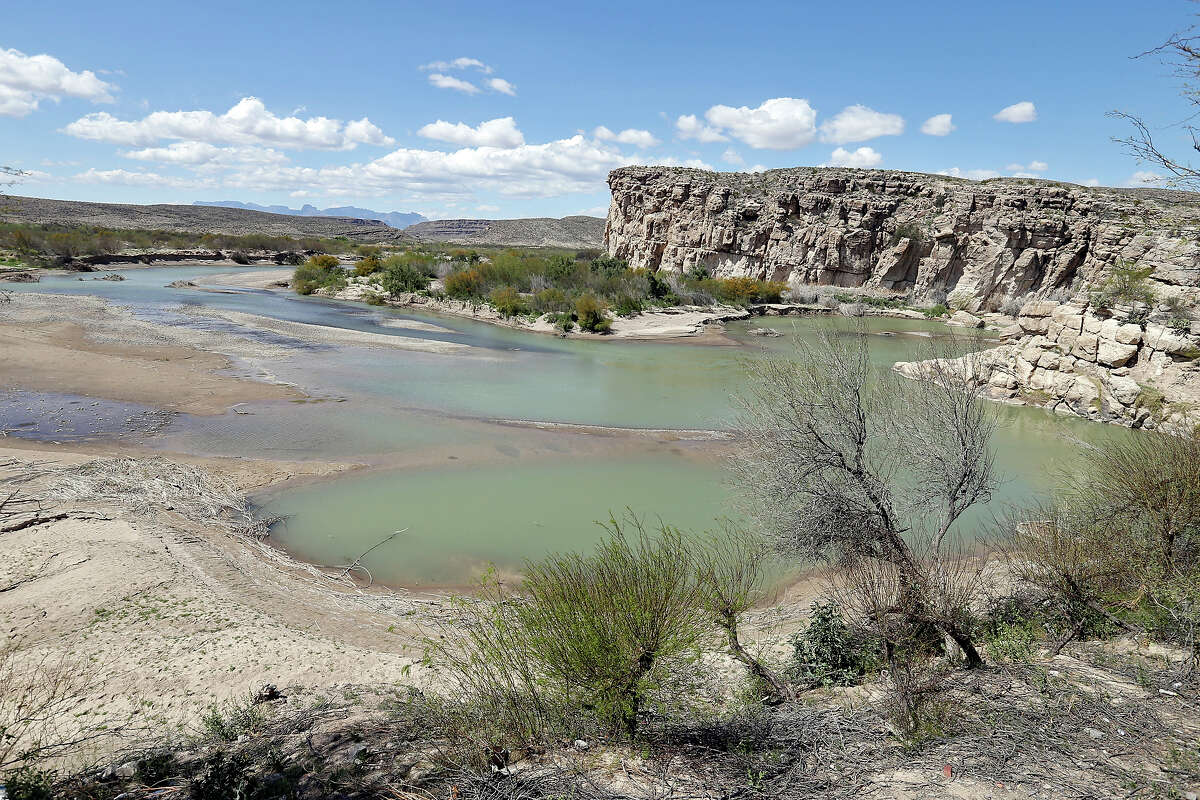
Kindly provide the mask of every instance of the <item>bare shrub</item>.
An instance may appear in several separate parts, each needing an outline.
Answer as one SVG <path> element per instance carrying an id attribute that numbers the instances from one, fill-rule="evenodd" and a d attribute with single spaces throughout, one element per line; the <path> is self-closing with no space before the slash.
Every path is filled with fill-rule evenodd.
<path id="1" fill-rule="evenodd" d="M 948 307 L 955 311 L 968 310 L 974 307 L 976 300 L 975 293 L 969 289 L 963 288 L 959 288 L 950 292 L 947 297 L 945 302 Z"/>
<path id="2" fill-rule="evenodd" d="M 844 565 L 881 563 L 891 570 L 903 601 L 898 606 L 907 622 L 930 624 L 955 642 L 971 667 L 982 663 L 967 627 L 954 610 L 960 603 L 945 578 L 956 558 L 952 529 L 970 507 L 989 500 L 996 482 L 989 442 L 995 426 L 995 410 L 982 396 L 982 387 L 960 383 L 935 348 L 928 350 L 921 381 L 907 381 L 890 372 L 879 377 L 871 368 L 868 333 L 861 327 L 848 335 L 825 329 L 812 344 L 799 339 L 793 356 L 764 359 L 750 364 L 737 427 L 746 444 L 732 460 L 751 515 L 775 536 L 783 550 L 799 557 Z"/>
<path id="3" fill-rule="evenodd" d="M 902 652 L 892 659 L 883 675 L 883 694 L 880 704 L 882 713 L 891 724 L 896 734 L 911 744 L 917 744 L 945 733 L 945 725 L 951 713 L 946 695 L 948 672 L 944 663 L 930 659 L 919 650 L 912 652 Z"/>
<path id="4" fill-rule="evenodd" d="M 1018 317 L 1026 301 L 1026 297 L 1011 296 L 1007 296 L 1000 305 L 998 310 L 1003 314 L 1010 317 Z"/>
<path id="5" fill-rule="evenodd" d="M 701 603 L 725 636 L 729 653 L 745 666 L 753 678 L 761 682 L 768 690 L 765 701 L 771 704 L 790 698 L 791 693 L 785 681 L 759 659 L 749 652 L 740 640 L 739 627 L 745 614 L 763 598 L 769 551 L 769 544 L 761 538 L 727 524 L 720 534 L 710 537 L 700 552 L 698 570 Z"/>

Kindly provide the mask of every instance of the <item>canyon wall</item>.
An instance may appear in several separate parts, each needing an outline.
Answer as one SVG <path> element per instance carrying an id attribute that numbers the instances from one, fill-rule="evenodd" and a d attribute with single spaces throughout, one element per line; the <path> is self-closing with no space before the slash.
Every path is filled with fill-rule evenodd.
<path id="1" fill-rule="evenodd" d="M 1068 296 L 1100 283 L 1110 267 L 1122 259 L 1154 267 L 1153 279 L 1161 296 L 1180 294 L 1194 298 L 1200 285 L 1200 195 L 1165 190 L 1092 188 L 1041 180 L 999 179 L 979 182 L 939 175 L 837 168 L 793 168 L 754 173 L 717 173 L 685 168 L 627 167 L 609 174 L 612 197 L 605 233 L 607 251 L 634 267 L 686 271 L 702 266 L 718 276 L 740 275 L 799 283 L 900 290 L 921 298 L 938 300 L 947 292 L 964 289 L 975 295 L 974 310 L 999 309 L 1009 298 Z"/>

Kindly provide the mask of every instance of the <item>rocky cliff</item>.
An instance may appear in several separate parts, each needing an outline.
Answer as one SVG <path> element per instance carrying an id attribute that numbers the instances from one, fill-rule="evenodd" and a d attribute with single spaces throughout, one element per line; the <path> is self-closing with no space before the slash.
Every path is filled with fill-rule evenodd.
<path id="1" fill-rule="evenodd" d="M 610 172 L 611 204 L 605 232 L 607 251 L 637 267 L 683 271 L 702 266 L 719 275 L 741 275 L 800 283 L 902 290 L 920 298 L 937 298 L 953 290 L 966 290 L 976 296 L 975 309 L 994 310 L 1010 298 L 1077 292 L 1102 280 L 1107 269 L 1123 259 L 1154 267 L 1153 277 L 1163 294 L 1190 293 L 1200 285 L 1200 195 L 1162 190 L 1090 188 L 1041 180 L 999 179 L 980 182 L 928 174 L 835 168 L 793 168 L 756 173 L 716 173 L 686 168 L 630 167 Z"/>
<path id="2" fill-rule="evenodd" d="M 1008 333 L 1009 341 L 993 349 L 949 361 L 946 373 L 966 382 L 986 387 L 987 394 L 995 399 L 1043 407 L 1100 421 L 1178 432 L 1192 432 L 1200 419 L 1200 349 L 1198 345 L 1199 323 L 1167 325 L 1149 321 L 1131 322 L 1123 310 L 1098 309 L 1085 302 L 1062 303 L 1032 301 L 1022 306 L 1016 327 Z M 907 377 L 922 378 L 931 362 L 906 362 L 895 365 L 896 370 Z"/>

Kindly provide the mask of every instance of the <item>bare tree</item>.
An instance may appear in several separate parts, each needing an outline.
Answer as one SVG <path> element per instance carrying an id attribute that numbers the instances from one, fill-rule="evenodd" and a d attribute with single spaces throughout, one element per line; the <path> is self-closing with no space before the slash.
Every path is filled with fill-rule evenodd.
<path id="1" fill-rule="evenodd" d="M 1180 81 L 1180 95 L 1191 108 L 1182 120 L 1165 126 L 1165 130 L 1182 129 L 1191 141 L 1191 149 L 1200 152 L 1200 131 L 1193 122 L 1200 113 L 1200 33 L 1195 25 L 1174 34 L 1159 46 L 1139 54 L 1136 58 L 1161 57 Z M 1141 162 L 1153 165 L 1168 172 L 1165 182 L 1172 188 L 1193 189 L 1200 187 L 1200 167 L 1195 166 L 1183 156 L 1168 155 L 1155 140 L 1150 124 L 1137 115 L 1115 109 L 1108 116 L 1129 122 L 1134 130 L 1130 136 L 1113 139 Z"/>
<path id="2" fill-rule="evenodd" d="M 798 339 L 794 355 L 773 357 L 751 364 L 737 425 L 746 444 L 733 460 L 752 515 L 775 534 L 784 550 L 803 558 L 849 565 L 871 560 L 893 569 L 898 588 L 897 607 L 889 610 L 912 624 L 930 626 L 954 641 L 971 667 L 983 663 L 959 614 L 947 612 L 953 606 L 942 577 L 956 558 L 954 529 L 966 510 L 989 499 L 996 482 L 989 442 L 995 426 L 995 408 L 983 397 L 984 386 L 962 377 L 973 374 L 965 360 L 950 360 L 930 347 L 920 381 L 908 381 L 891 372 L 881 375 L 870 365 L 868 332 L 861 326 L 852 332 L 822 331 L 813 343 Z"/>

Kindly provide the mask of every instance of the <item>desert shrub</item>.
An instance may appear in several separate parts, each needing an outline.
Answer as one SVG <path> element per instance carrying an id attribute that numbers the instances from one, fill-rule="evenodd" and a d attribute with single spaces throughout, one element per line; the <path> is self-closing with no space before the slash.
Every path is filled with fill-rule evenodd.
<path id="1" fill-rule="evenodd" d="M 553 315 L 551 320 L 555 328 L 564 334 L 568 333 L 575 328 L 575 321 L 573 315 L 568 312 L 562 312 Z"/>
<path id="2" fill-rule="evenodd" d="M 1029 663 L 1036 654 L 1038 644 L 1041 639 L 1041 631 L 1032 619 L 1018 622 L 1000 622 L 991 629 L 985 637 L 986 650 L 990 659 L 1005 662 Z"/>
<path id="3" fill-rule="evenodd" d="M 1024 305 L 1024 299 L 1016 296 L 1007 296 L 1001 304 L 998 310 L 1003 314 L 1010 317 L 1018 317 Z"/>
<path id="4" fill-rule="evenodd" d="M 409 263 L 399 262 L 389 264 L 384 268 L 381 283 L 384 289 L 389 295 L 394 296 L 407 292 L 416 292 L 427 288 L 430 280 L 428 276 Z"/>
<path id="5" fill-rule="evenodd" d="M 837 603 L 816 601 L 812 604 L 808 623 L 805 628 L 790 639 L 793 650 L 789 674 L 792 679 L 806 687 L 831 686 L 848 686 L 860 683 L 864 675 L 878 664 L 877 646 L 863 632 L 854 630 L 847 624 Z"/>
<path id="6" fill-rule="evenodd" d="M 462 300 L 477 298 L 482 295 L 484 284 L 483 277 L 476 268 L 472 268 L 451 273 L 444 278 L 445 292 L 449 297 Z"/>
<path id="7" fill-rule="evenodd" d="M 893 232 L 889 241 L 889 246 L 893 246 L 901 240 L 907 238 L 919 242 L 924 239 L 924 233 L 919 224 L 914 221 L 900 224 Z"/>
<path id="8" fill-rule="evenodd" d="M 540 313 L 555 313 L 569 311 L 573 306 L 571 299 L 562 289 L 551 287 L 538 292 L 533 299 L 533 308 Z"/>
<path id="9" fill-rule="evenodd" d="M 1153 306 L 1156 301 L 1156 295 L 1148 280 L 1154 270 L 1153 266 L 1139 267 L 1132 261 L 1120 260 L 1112 269 L 1108 277 L 1098 290 L 1091 292 L 1091 303 L 1101 309 L 1111 309 L 1113 305 L 1120 304 Z"/>
<path id="10" fill-rule="evenodd" d="M 375 255 L 369 255 L 362 258 L 356 263 L 353 271 L 355 276 L 362 277 L 370 275 L 382 269 L 382 264 L 379 258 Z"/>
<path id="11" fill-rule="evenodd" d="M 6 794 L 7 800 L 53 800 L 58 796 L 55 791 L 55 775 L 52 771 L 31 767 L 24 767 L 4 776 L 3 784 Z"/>
<path id="12" fill-rule="evenodd" d="M 589 267 L 592 272 L 606 277 L 614 277 L 628 269 L 628 265 L 625 260 L 604 254 L 594 258 L 589 262 Z"/>
<path id="13" fill-rule="evenodd" d="M 585 293 L 576 300 L 575 307 L 575 314 L 579 327 L 583 330 L 595 333 L 608 333 L 611 329 L 611 320 L 606 316 L 606 305 L 593 294 Z"/>
<path id="14" fill-rule="evenodd" d="M 236 250 L 231 253 L 230 257 L 233 262 L 240 265 L 246 265 L 250 264 L 252 259 L 246 252 L 240 250 Z"/>
<path id="15" fill-rule="evenodd" d="M 236 741 L 240 735 L 256 732 L 266 720 L 263 710 L 250 699 L 232 699 L 222 703 L 210 705 L 200 718 L 201 727 L 205 734 L 219 740 L 229 742 Z"/>
<path id="16" fill-rule="evenodd" d="M 639 299 L 629 294 L 621 294 L 614 298 L 612 302 L 613 313 L 618 316 L 631 317 L 642 312 L 644 308 L 643 302 Z"/>
<path id="17" fill-rule="evenodd" d="M 576 261 L 568 256 L 555 256 L 548 261 L 545 274 L 548 279 L 556 283 L 562 282 L 574 276 L 577 270 L 577 265 Z"/>
<path id="18" fill-rule="evenodd" d="M 922 309 L 922 312 L 926 317 L 931 319 L 945 316 L 949 311 L 948 307 L 943 304 L 939 303 Z"/>
<path id="19" fill-rule="evenodd" d="M 526 565 L 519 598 L 493 597 L 491 602 L 472 602 L 463 606 L 470 623 L 431 643 L 433 657 L 445 661 L 468 698 L 490 707 L 489 720 L 502 722 L 499 730 L 512 739 L 539 737 L 560 714 L 590 717 L 614 733 L 635 734 L 643 711 L 654 698 L 678 690 L 671 677 L 690 664 L 704 626 L 695 571 L 681 532 L 665 525 L 649 532 L 638 519 L 622 523 L 610 519 L 608 534 L 591 555 L 557 554 Z"/>
<path id="20" fill-rule="evenodd" d="M 516 289 L 510 286 L 495 288 L 489 293 L 489 301 L 496 310 L 507 317 L 528 313 L 529 309 L 524 299 Z"/>
<path id="21" fill-rule="evenodd" d="M 337 289 L 346 284 L 346 277 L 337 258 L 331 255 L 314 255 L 296 269 L 293 276 L 292 286 L 298 294 L 307 295 L 319 288 L 332 287 Z"/>
<path id="22" fill-rule="evenodd" d="M 908 745 L 915 746 L 944 735 L 951 712 L 945 693 L 947 686 L 948 670 L 944 662 L 928 658 L 920 650 L 900 654 L 891 660 L 883 676 L 883 694 L 881 700 L 881 710 L 899 737 Z"/>
<path id="23" fill-rule="evenodd" d="M 658 271 L 654 270 L 649 270 L 646 275 L 649 297 L 660 300 L 667 298 L 671 295 L 671 287 L 668 281 L 660 275 Z"/>

